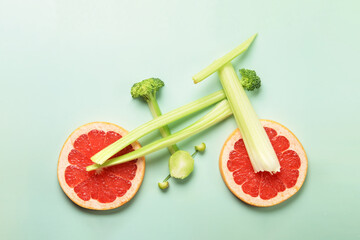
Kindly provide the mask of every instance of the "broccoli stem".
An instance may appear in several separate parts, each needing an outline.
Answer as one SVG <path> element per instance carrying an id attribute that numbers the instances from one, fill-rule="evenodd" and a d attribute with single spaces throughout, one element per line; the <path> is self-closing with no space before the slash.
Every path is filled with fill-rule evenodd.
<path id="1" fill-rule="evenodd" d="M 91 157 L 91 160 L 95 163 L 99 164 L 103 164 L 107 160 L 115 154 L 120 151 L 127 146 L 145 135 L 170 123 L 180 119 L 191 114 L 201 110 L 218 102 L 226 98 L 223 89 L 188 104 L 171 111 L 156 118 L 138 127 L 119 140 L 105 148 Z"/>
<path id="2" fill-rule="evenodd" d="M 91 165 L 86 168 L 87 172 L 93 170 L 103 167 L 111 166 L 122 163 L 127 162 L 132 160 L 146 155 L 156 151 L 174 144 L 180 141 L 196 134 L 212 126 L 228 117 L 232 114 L 230 107 L 227 100 L 223 100 L 215 106 L 211 111 L 194 123 L 187 127 L 167 137 L 160 139 L 149 144 L 141 148 L 127 154 L 111 159 L 107 161 L 102 165 L 96 164 Z"/>
<path id="3" fill-rule="evenodd" d="M 151 113 L 154 119 L 162 115 L 160 108 L 156 99 L 156 96 L 152 95 L 149 98 L 149 100 L 147 102 Z M 166 125 L 159 129 L 160 133 L 163 136 L 161 137 L 166 137 L 170 135 L 171 135 L 171 133 L 169 127 Z M 175 153 L 175 152 L 179 150 L 178 146 L 175 144 L 170 146 L 169 145 L 168 149 L 171 155 Z"/>
<path id="4" fill-rule="evenodd" d="M 191 154 L 191 158 L 192 156 L 194 158 L 197 154 L 197 153 L 200 151 L 196 150 Z"/>
<path id="5" fill-rule="evenodd" d="M 219 69 L 219 77 L 225 93 L 243 139 L 253 167 L 255 172 L 262 171 L 276 172 L 280 170 L 280 166 L 276 154 L 264 129 L 244 90 L 234 69 L 230 62 Z"/>
<path id="6" fill-rule="evenodd" d="M 168 176 L 162 181 L 164 182 L 168 181 L 171 177 L 171 175 L 169 173 Z"/>

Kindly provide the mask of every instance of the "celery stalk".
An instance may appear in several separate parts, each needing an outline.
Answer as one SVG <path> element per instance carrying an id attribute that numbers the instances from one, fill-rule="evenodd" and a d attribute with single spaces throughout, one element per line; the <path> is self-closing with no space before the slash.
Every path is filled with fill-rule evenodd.
<path id="1" fill-rule="evenodd" d="M 219 69 L 219 77 L 230 106 L 242 136 L 251 161 L 253 167 L 255 172 L 264 171 L 268 171 L 274 173 L 280 171 L 280 166 L 275 152 L 265 131 L 252 106 L 247 96 L 231 63 L 229 62 Z"/>
<path id="2" fill-rule="evenodd" d="M 198 83 L 206 78 L 215 72 L 221 67 L 225 64 L 229 62 L 239 55 L 247 50 L 254 40 L 256 38 L 257 34 L 255 34 L 252 36 L 244 42 L 242 43 L 237 47 L 222 57 L 216 60 L 207 67 L 202 70 L 198 73 L 193 76 L 193 79 L 194 83 Z"/>
<path id="3" fill-rule="evenodd" d="M 127 146 L 140 138 L 145 135 L 168 124 L 186 116 L 205 108 L 226 98 L 223 89 L 214 93 L 192 102 L 188 104 L 162 115 L 144 124 L 135 129 L 125 136 L 114 143 L 105 148 L 91 157 L 91 160 L 95 163 L 99 164 L 103 164 L 107 160 Z"/>
<path id="4" fill-rule="evenodd" d="M 227 100 L 224 100 L 219 103 L 208 113 L 197 121 L 191 125 L 167 137 L 160 139 L 149 144 L 141 148 L 129 153 L 119 157 L 113 158 L 101 165 L 97 164 L 90 165 L 85 169 L 88 171 L 94 170 L 103 167 L 111 166 L 129 161 L 146 155 L 156 151 L 174 144 L 180 141 L 196 134 L 212 126 L 228 117 L 232 114 L 230 107 Z"/>

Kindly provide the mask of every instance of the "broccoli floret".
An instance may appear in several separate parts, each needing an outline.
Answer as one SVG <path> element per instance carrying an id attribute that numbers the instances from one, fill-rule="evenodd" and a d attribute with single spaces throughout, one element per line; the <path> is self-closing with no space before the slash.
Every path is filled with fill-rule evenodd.
<path id="1" fill-rule="evenodd" d="M 260 76 L 259 78 L 254 70 L 245 69 L 241 69 L 239 70 L 242 77 L 240 81 L 241 84 L 244 88 L 245 89 L 249 91 L 252 91 L 258 88 L 260 88 L 261 84 Z"/>
<path id="2" fill-rule="evenodd" d="M 156 94 L 158 90 L 164 86 L 164 82 L 158 78 L 149 78 L 137 83 L 135 83 L 131 89 L 131 94 L 133 98 L 143 97 L 145 101 L 150 101 L 151 99 L 156 98 Z"/>

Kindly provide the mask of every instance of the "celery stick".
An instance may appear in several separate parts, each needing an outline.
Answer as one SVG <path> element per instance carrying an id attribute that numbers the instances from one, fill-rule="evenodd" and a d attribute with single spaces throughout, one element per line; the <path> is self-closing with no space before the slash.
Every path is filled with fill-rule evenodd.
<path id="1" fill-rule="evenodd" d="M 238 126 L 241 133 L 253 167 L 255 172 L 261 171 L 278 172 L 280 169 L 279 161 L 267 135 L 250 102 L 231 63 L 228 63 L 218 70 L 221 83 Z"/>
<path id="2" fill-rule="evenodd" d="M 125 136 L 114 143 L 105 148 L 90 158 L 93 162 L 98 164 L 102 164 L 108 159 L 121 150 L 127 146 L 140 138 L 145 135 L 168 124 L 186 116 L 205 108 L 226 98 L 223 90 L 221 90 L 202 98 L 192 102 L 186 105 L 171 111 L 148 122 L 142 125 L 130 132 Z"/>
<path id="3" fill-rule="evenodd" d="M 149 144 L 139 149 L 119 157 L 110 160 L 101 165 L 97 164 L 94 164 L 87 167 L 87 171 L 94 170 L 103 167 L 111 166 L 129 161 L 146 155 L 156 151 L 174 144 L 180 141 L 196 134 L 212 126 L 228 117 L 232 114 L 230 107 L 227 100 L 224 100 L 219 103 L 208 113 L 197 121 L 191 125 L 167 137 L 160 139 Z"/>
<path id="4" fill-rule="evenodd" d="M 194 83 L 198 83 L 206 78 L 215 72 L 225 64 L 229 62 L 242 53 L 248 49 L 248 48 L 254 40 L 256 38 L 257 34 L 255 34 L 252 36 L 244 42 L 234 49 L 222 57 L 216 60 L 207 67 L 198 73 L 193 76 L 193 79 Z"/>

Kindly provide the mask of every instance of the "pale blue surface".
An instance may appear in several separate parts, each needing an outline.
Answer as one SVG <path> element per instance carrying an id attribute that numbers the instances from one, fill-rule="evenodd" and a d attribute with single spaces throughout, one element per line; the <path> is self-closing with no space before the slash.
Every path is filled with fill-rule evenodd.
<path id="1" fill-rule="evenodd" d="M 0 239 L 235 239 L 359 239 L 360 192 L 359 187 L 359 108 L 360 2 L 356 0 L 348 1 L 193 1 L 96 1 L 50 0 L 46 1 L 0 0 L 0 104 L 2 112 L 0 120 L 1 171 L 0 176 Z M 244 66 L 257 70 L 263 81 L 263 87 L 259 93 L 250 97 L 259 116 L 281 122 L 292 130 L 303 143 L 309 158 L 309 169 L 306 182 L 298 194 L 284 203 L 272 208 L 255 208 L 246 205 L 232 195 L 223 182 L 218 169 L 218 157 L 222 144 L 236 126 L 232 117 L 216 127 L 179 144 L 183 149 L 191 151 L 193 146 L 205 140 L 208 147 L 204 155 L 197 157 L 194 172 L 188 180 L 182 183 L 171 181 L 170 189 L 165 193 L 158 190 L 157 183 L 167 175 L 167 150 L 149 156 L 144 181 L 136 197 L 126 205 L 115 211 L 99 212 L 85 210 L 72 204 L 59 187 L 56 175 L 57 158 L 62 145 L 69 134 L 80 125 L 94 121 L 114 122 L 130 130 L 152 118 L 145 103 L 132 100 L 129 91 L 133 83 L 154 75 L 167 82 L 158 99 L 164 113 L 221 88 L 216 75 L 194 86 L 190 77 L 256 32 L 260 34 L 251 49 L 234 63 L 237 68 Z M 171 129 L 176 130 L 183 126 L 172 124 Z M 149 136 L 141 142 L 149 142 Z"/>

